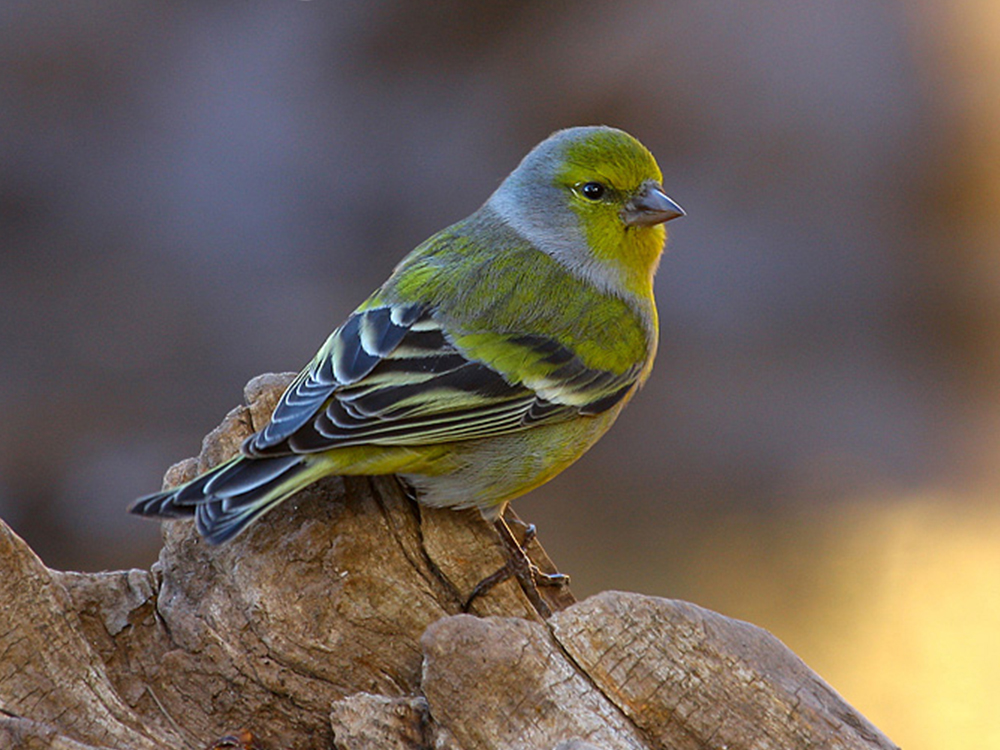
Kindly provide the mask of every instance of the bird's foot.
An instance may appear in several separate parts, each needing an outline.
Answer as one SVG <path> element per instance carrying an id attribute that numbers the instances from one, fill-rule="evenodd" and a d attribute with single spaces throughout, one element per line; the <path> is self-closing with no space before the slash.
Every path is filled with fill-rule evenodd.
<path id="1" fill-rule="evenodd" d="M 531 570 L 532 575 L 536 585 L 555 587 L 562 587 L 570 584 L 570 578 L 568 575 L 560 573 L 546 573 L 540 570 L 527 556 L 526 549 L 529 545 L 537 536 L 537 529 L 535 524 L 527 524 L 525 527 L 522 540 L 518 545 L 519 550 L 524 556 Z"/>
<path id="2" fill-rule="evenodd" d="M 542 572 L 528 557 L 525 548 L 535 537 L 537 533 L 534 524 L 529 524 L 525 529 L 523 541 L 519 543 L 502 517 L 493 522 L 506 552 L 507 561 L 504 566 L 477 584 L 463 606 L 466 612 L 474 601 L 487 593 L 497 585 L 512 577 L 516 578 L 526 596 L 540 616 L 547 619 L 552 614 L 551 609 L 542 598 L 538 590 L 538 586 L 564 586 L 569 584 L 569 576 L 559 573 L 550 574 Z"/>

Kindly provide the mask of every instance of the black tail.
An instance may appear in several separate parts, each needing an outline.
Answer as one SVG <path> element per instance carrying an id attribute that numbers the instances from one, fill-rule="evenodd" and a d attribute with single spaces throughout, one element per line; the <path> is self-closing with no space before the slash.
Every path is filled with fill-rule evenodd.
<path id="1" fill-rule="evenodd" d="M 240 455 L 177 488 L 139 498 L 130 506 L 129 511 L 138 515 L 171 518 L 195 516 L 197 531 L 211 544 L 221 544 L 233 538 L 259 517 L 317 478 L 300 455 L 249 459 Z"/>

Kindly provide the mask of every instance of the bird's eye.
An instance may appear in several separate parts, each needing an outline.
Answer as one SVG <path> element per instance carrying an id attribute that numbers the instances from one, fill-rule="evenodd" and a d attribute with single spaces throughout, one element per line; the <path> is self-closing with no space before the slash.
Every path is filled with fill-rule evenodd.
<path id="1" fill-rule="evenodd" d="M 587 182 L 579 188 L 581 194 L 587 199 L 593 201 L 598 201 L 605 195 L 606 189 L 604 185 L 598 182 Z"/>

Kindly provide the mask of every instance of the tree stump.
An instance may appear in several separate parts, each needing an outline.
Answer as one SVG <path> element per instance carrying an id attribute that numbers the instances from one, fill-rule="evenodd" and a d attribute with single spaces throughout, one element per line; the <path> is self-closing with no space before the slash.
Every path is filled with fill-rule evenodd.
<path id="1" fill-rule="evenodd" d="M 151 569 L 89 574 L 50 570 L 0 521 L 0 748 L 183 750 L 214 747 L 277 750 L 390 748 L 421 749 L 533 748 L 568 750 L 635 748 L 894 748 L 888 740 L 773 636 L 758 628 L 683 602 L 611 591 L 576 603 L 568 588 L 540 590 L 554 615 L 542 618 L 512 578 L 462 609 L 476 583 L 505 564 L 503 548 L 494 530 L 477 513 L 423 508 L 409 498 L 394 478 L 330 478 L 305 490 L 224 547 L 211 547 L 197 536 L 190 521 L 166 522 L 160 559 Z M 247 384 L 247 405 L 236 409 L 206 438 L 201 455 L 172 467 L 165 482 L 174 485 L 227 458 L 264 421 L 291 375 L 265 375 Z M 535 540 L 528 552 L 543 570 L 555 570 Z"/>

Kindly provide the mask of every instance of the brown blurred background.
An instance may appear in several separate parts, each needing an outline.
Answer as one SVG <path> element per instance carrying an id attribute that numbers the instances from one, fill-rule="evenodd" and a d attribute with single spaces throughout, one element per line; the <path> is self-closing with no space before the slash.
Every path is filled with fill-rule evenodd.
<path id="1" fill-rule="evenodd" d="M 516 505 L 582 595 L 613 587 L 687 599 L 771 629 L 894 739 L 910 750 L 1000 746 L 1000 512 L 996 460 L 1000 417 L 1000 4 L 993 0 L 696 2 L 294 2 L 290 0 L 149 4 L 8 0 L 0 15 L 0 514 L 54 567 L 90 570 L 150 565 L 158 551 L 158 527 L 124 513 L 130 499 L 158 488 L 166 466 L 198 451 L 200 438 L 240 401 L 243 383 L 257 373 L 300 369 L 327 335 L 413 245 L 476 208 L 527 150 L 554 129 L 576 124 L 610 123 L 636 134 L 659 157 L 668 191 L 689 213 L 675 224 L 656 286 L 663 325 L 660 359 L 649 383 L 606 440 L 572 470 Z"/>

